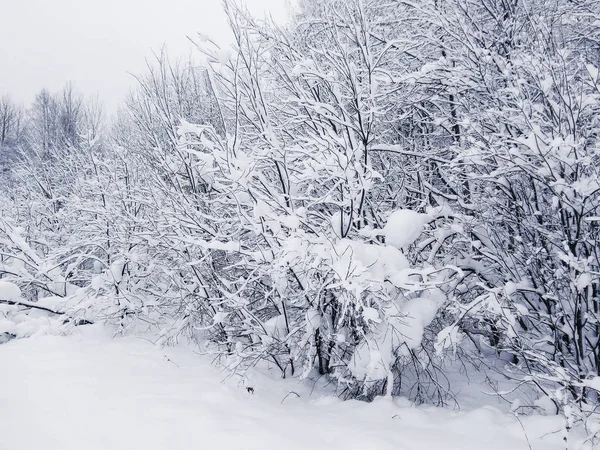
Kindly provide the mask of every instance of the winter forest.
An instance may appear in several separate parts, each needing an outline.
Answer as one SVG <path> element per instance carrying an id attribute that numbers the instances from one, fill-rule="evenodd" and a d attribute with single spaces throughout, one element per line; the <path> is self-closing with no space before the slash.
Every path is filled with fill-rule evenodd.
<path id="1" fill-rule="evenodd" d="M 41 89 L 32 104 L 21 106 L 7 95 L 0 99 L 0 343 L 0 368 L 9 349 L 45 334 L 65 336 L 101 324 L 116 340 L 142 336 L 162 350 L 185 345 L 211 362 L 215 369 L 254 402 L 261 390 L 250 381 L 264 371 L 263 391 L 289 383 L 327 393 L 361 409 L 388 397 L 424 411 L 457 410 L 469 382 L 488 392 L 485 401 L 506 412 L 522 435 L 524 449 L 594 449 L 600 441 L 600 5 L 596 0 L 299 0 L 288 23 L 257 19 L 232 0 L 222 3 L 235 44 L 226 48 L 200 33 L 191 37 L 203 65 L 158 51 L 114 116 L 69 84 L 56 93 Z M 546 439 L 525 429 L 536 416 L 553 421 Z M 282 405 L 304 401 L 298 387 Z M 404 443 L 406 449 L 433 448 Z M 313 442 L 311 448 L 333 448 Z"/>

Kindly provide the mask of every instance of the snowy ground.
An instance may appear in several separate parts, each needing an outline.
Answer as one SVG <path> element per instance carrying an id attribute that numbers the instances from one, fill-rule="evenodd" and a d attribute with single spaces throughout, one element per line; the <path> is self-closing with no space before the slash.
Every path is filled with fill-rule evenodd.
<path id="1" fill-rule="evenodd" d="M 518 420 L 491 407 L 467 411 L 453 411 L 430 407 L 412 407 L 401 400 L 382 399 L 370 404 L 353 401 L 344 402 L 314 393 L 310 397 L 308 388 L 294 381 L 271 383 L 257 376 L 253 381 L 254 395 L 247 393 L 245 388 L 232 380 L 223 383 L 224 374 L 187 348 L 161 349 L 142 339 L 128 338 L 110 339 L 90 330 L 69 337 L 45 336 L 16 340 L 0 346 L 0 448 L 8 450 L 75 449 L 129 450 L 228 449 L 388 449 L 525 450 L 529 448 L 523 427 L 534 450 L 562 449 L 560 437 L 561 418 L 537 416 L 521 418 L 523 428 Z M 282 401 L 292 387 L 301 397 L 290 395 Z"/>

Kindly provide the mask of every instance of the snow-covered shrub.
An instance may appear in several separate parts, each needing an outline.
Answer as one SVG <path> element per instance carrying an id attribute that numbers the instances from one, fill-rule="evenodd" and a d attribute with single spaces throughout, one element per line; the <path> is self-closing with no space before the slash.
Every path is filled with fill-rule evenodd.
<path id="1" fill-rule="evenodd" d="M 427 214 L 377 203 L 389 183 L 373 166 L 383 164 L 375 149 L 385 140 L 390 128 L 383 121 L 384 111 L 373 111 L 375 99 L 385 100 L 389 87 L 365 77 L 377 57 L 383 67 L 391 57 L 385 45 L 366 42 L 361 34 L 338 34 L 332 21 L 324 31 L 334 48 L 328 55 L 289 43 L 297 37 L 273 27 L 263 27 L 232 5 L 227 10 L 236 41 L 236 55 L 223 62 L 218 49 L 203 48 L 211 65 L 213 84 L 224 121 L 223 133 L 210 126 L 185 123 L 178 129 L 181 139 L 173 151 L 187 156 L 185 182 L 193 179 L 203 190 L 181 191 L 176 183 L 165 195 L 178 204 L 194 204 L 196 209 L 171 210 L 174 241 L 199 257 L 192 264 L 202 277 L 203 299 L 192 313 L 202 336 L 212 341 L 228 366 L 238 371 L 261 360 L 269 360 L 285 374 L 309 374 L 312 370 L 337 379 L 349 396 L 404 392 L 422 400 L 430 394 L 419 377 L 436 377 L 436 333 L 427 330 L 446 300 L 444 282 L 458 272 L 435 261 L 422 260 L 416 265 L 407 259 L 408 252 L 433 217 Z M 342 19 L 357 26 L 368 18 L 355 9 Z M 359 58 L 359 49 L 369 54 Z"/>

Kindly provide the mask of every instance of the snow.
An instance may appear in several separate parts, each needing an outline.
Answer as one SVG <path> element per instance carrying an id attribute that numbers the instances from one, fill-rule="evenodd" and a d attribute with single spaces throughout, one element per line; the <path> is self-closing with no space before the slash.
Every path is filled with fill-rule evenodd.
<path id="1" fill-rule="evenodd" d="M 458 345 L 462 340 L 462 334 L 461 334 L 458 326 L 454 325 L 450 325 L 441 330 L 437 335 L 436 341 L 434 345 L 436 352 L 439 356 L 445 350 L 451 348 L 455 352 L 457 349 Z"/>
<path id="2" fill-rule="evenodd" d="M 226 318 L 228 315 L 228 313 L 221 311 L 216 313 L 215 314 L 213 317 L 213 323 L 218 324 L 222 323 Z"/>
<path id="3" fill-rule="evenodd" d="M 231 58 L 231 54 L 230 50 L 226 49 L 222 49 L 217 52 L 217 58 L 220 64 L 224 65 L 228 63 Z"/>
<path id="4" fill-rule="evenodd" d="M 593 82 L 597 82 L 599 77 L 599 72 L 598 68 L 591 64 L 586 64 L 586 67 L 591 79 L 592 79 Z"/>
<path id="5" fill-rule="evenodd" d="M 20 288 L 16 285 L 10 282 L 4 281 L 0 281 L 0 300 L 6 300 L 15 301 L 21 298 L 21 292 Z"/>
<path id="6" fill-rule="evenodd" d="M 410 246 L 415 242 L 422 232 L 424 227 L 431 219 L 430 215 L 422 214 L 406 209 L 402 209 L 394 212 L 390 215 L 383 230 L 388 244 L 400 249 Z"/>
<path id="7" fill-rule="evenodd" d="M 376 322 L 376 323 L 381 321 L 379 317 L 379 313 L 375 308 L 365 307 L 367 308 L 363 308 L 362 315 L 365 320 L 369 321 Z"/>
<path id="8" fill-rule="evenodd" d="M 371 326 L 371 330 L 359 344 L 354 351 L 349 368 L 354 376 L 360 379 L 371 380 L 392 379 L 393 375 L 390 369 L 397 356 L 408 356 L 411 350 L 416 349 L 421 344 L 425 329 L 434 318 L 442 302 L 440 297 L 432 290 L 425 296 L 409 300 L 400 297 L 384 306 L 386 322 L 380 320 L 378 312 L 373 308 L 363 308 L 363 318 L 378 325 Z M 394 382 L 390 382 L 387 386 L 392 386 Z"/>
<path id="9" fill-rule="evenodd" d="M 320 312 L 317 309 L 313 308 L 308 310 L 306 314 L 306 325 L 307 333 L 312 333 L 320 327 L 322 321 Z"/>
<path id="10" fill-rule="evenodd" d="M 591 273 L 587 272 L 580 274 L 577 278 L 575 285 L 578 291 L 580 291 L 580 292 L 584 290 L 593 283 L 594 279 L 594 278 Z"/>
<path id="11" fill-rule="evenodd" d="M 400 310 L 404 315 L 400 319 L 396 321 L 395 327 L 400 333 L 409 349 L 416 349 L 421 343 L 425 329 L 433 320 L 442 302 L 432 296 L 430 298 L 426 297 L 422 297 L 411 300 L 402 306 Z"/>
<path id="12" fill-rule="evenodd" d="M 339 256 L 333 265 L 338 274 L 355 274 L 355 276 L 363 275 L 366 279 L 381 283 L 388 279 L 398 278 L 409 266 L 407 258 L 397 249 L 391 246 L 370 244 L 348 239 L 343 239 L 338 242 L 336 251 Z"/>
<path id="13" fill-rule="evenodd" d="M 522 416 L 519 420 L 493 407 L 462 411 L 412 406 L 402 399 L 381 398 L 371 403 L 340 400 L 311 390 L 311 386 L 296 380 L 274 380 L 267 374 L 256 372 L 251 381 L 229 378 L 224 382 L 225 375 L 187 347 L 161 348 L 141 338 L 111 338 L 97 326 L 78 327 L 77 335 L 67 336 L 45 336 L 16 340 L 0 345 L 2 368 L 0 372 L 0 434 L 3 448 L 14 450 L 52 449 L 69 450 L 143 449 L 151 450 L 207 448 L 232 449 L 395 449 L 525 450 L 529 448 L 524 429 L 534 450 L 557 450 L 563 448 L 558 430 L 562 422 L 559 416 Z M 254 387 L 254 395 L 246 391 L 247 386 Z"/>
<path id="14" fill-rule="evenodd" d="M 584 384 L 589 387 L 599 392 L 600 392 L 600 376 L 597 376 L 595 377 L 585 381 Z"/>

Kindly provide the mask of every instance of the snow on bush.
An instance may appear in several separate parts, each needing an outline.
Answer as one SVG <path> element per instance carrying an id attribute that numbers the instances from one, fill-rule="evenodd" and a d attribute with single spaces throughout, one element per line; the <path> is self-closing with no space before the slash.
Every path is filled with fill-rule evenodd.
<path id="1" fill-rule="evenodd" d="M 59 314 L 52 314 L 50 307 L 55 306 L 56 302 L 43 302 L 37 303 L 31 307 L 22 297 L 21 289 L 16 284 L 6 281 L 0 280 L 0 343 L 5 343 L 12 339 L 28 337 L 36 335 L 60 333 L 66 319 Z"/>

